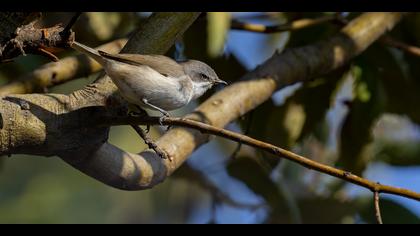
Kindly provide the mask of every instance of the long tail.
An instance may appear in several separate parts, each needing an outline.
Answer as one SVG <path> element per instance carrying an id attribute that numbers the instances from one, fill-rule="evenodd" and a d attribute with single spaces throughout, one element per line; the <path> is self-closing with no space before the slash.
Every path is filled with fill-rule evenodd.
<path id="1" fill-rule="evenodd" d="M 86 54 L 91 57 L 104 67 L 105 61 L 105 59 L 100 55 L 98 51 L 94 49 L 82 44 L 75 41 L 74 41 L 71 46 L 74 50 L 75 49 L 80 52 Z"/>

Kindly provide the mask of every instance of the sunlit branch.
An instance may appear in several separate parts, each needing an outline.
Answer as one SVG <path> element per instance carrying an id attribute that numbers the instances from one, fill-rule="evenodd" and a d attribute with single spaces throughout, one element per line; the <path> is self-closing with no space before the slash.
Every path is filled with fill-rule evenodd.
<path id="1" fill-rule="evenodd" d="M 379 203 L 379 193 L 378 191 L 374 191 L 374 204 L 375 212 L 375 216 L 377 220 L 378 224 L 383 224 Z"/>
<path id="2" fill-rule="evenodd" d="M 279 157 L 287 159 L 307 168 L 324 173 L 328 175 L 333 176 L 352 183 L 368 189 L 375 193 L 379 193 L 382 192 L 402 196 L 420 201 L 420 193 L 401 188 L 385 185 L 365 179 L 346 171 L 342 170 L 320 163 L 273 145 L 235 132 L 220 128 L 207 124 L 201 122 L 183 118 L 163 117 L 161 120 L 163 125 L 178 126 L 196 129 L 202 132 L 218 136 L 241 143 L 266 151 Z M 121 125 L 128 124 L 132 125 L 147 124 L 153 124 L 157 125 L 160 122 L 158 117 L 151 117 L 147 119 L 135 117 L 121 117 L 117 118 L 113 118 L 110 120 L 105 120 L 103 125 Z"/>
<path id="3" fill-rule="evenodd" d="M 420 48 L 415 46 L 413 46 L 398 40 L 392 37 L 387 35 L 388 36 L 383 36 L 380 40 L 380 42 L 384 44 L 401 50 L 412 55 L 419 57 L 420 55 Z"/>
<path id="4" fill-rule="evenodd" d="M 335 14 L 336 15 L 331 15 L 323 16 L 318 18 L 310 19 L 301 19 L 285 24 L 268 26 L 260 24 L 241 22 L 237 20 L 232 20 L 231 25 L 231 29 L 236 30 L 241 30 L 259 33 L 277 33 L 287 31 L 293 31 L 321 24 L 328 22 L 335 21 L 341 21 L 342 19 L 340 16 Z"/>

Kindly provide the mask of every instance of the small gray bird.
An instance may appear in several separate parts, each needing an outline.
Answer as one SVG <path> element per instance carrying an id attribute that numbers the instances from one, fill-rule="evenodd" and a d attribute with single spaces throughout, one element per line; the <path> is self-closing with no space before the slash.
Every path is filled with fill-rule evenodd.
<path id="1" fill-rule="evenodd" d="M 215 84 L 228 84 L 219 78 L 211 67 L 204 63 L 196 60 L 190 60 L 178 62 L 168 57 L 160 55 L 120 54 L 110 54 L 100 51 L 98 51 L 75 41 L 72 45 L 73 48 L 91 57 L 101 64 L 107 74 L 117 86 L 121 94 L 128 102 L 139 106 L 160 111 L 165 116 L 169 116 L 168 111 L 182 107 L 202 95 Z"/>

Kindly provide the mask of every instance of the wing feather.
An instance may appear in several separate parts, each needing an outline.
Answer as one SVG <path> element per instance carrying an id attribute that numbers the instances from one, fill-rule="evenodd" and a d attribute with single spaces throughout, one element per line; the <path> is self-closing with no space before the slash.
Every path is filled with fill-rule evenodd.
<path id="1" fill-rule="evenodd" d="M 150 67 L 165 76 L 169 76 L 171 77 L 178 78 L 186 74 L 184 72 L 183 66 L 179 64 L 174 60 L 168 57 L 161 55 L 151 55 L 129 54 L 109 54 L 99 50 L 99 54 L 105 58 L 117 61 L 134 65 L 146 65 Z"/>

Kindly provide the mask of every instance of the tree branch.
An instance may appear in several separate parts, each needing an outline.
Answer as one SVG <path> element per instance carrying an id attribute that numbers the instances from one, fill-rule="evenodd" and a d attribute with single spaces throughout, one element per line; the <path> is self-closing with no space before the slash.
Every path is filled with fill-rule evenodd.
<path id="1" fill-rule="evenodd" d="M 383 224 L 379 203 L 379 193 L 378 191 L 374 191 L 374 204 L 375 212 L 375 216 L 377 220 L 378 224 Z"/>
<path id="2" fill-rule="evenodd" d="M 301 19 L 288 23 L 280 25 L 274 25 L 268 26 L 261 24 L 249 23 L 241 22 L 237 20 L 232 20 L 231 25 L 231 29 L 236 30 L 240 30 L 258 33 L 263 33 L 267 34 L 274 33 L 278 33 L 288 31 L 294 31 L 313 26 L 318 25 L 323 23 L 336 21 L 343 25 L 348 24 L 347 20 L 338 14 L 319 17 L 314 19 Z M 420 48 L 415 46 L 409 45 L 394 38 L 388 35 L 384 35 L 378 40 L 385 45 L 399 49 L 404 51 L 415 56 L 420 56 Z"/>
<path id="3" fill-rule="evenodd" d="M 232 20 L 231 25 L 231 30 L 241 30 L 253 32 L 258 33 L 267 33 L 265 34 L 274 33 L 278 33 L 288 31 L 293 31 L 317 25 L 328 22 L 335 21 L 343 21 L 340 15 L 334 14 L 336 15 L 328 15 L 313 19 L 302 19 L 296 20 L 292 22 L 280 25 L 265 26 L 261 24 L 249 23 L 241 22 L 237 20 Z"/>
<path id="4" fill-rule="evenodd" d="M 189 128 L 200 131 L 200 132 L 214 135 L 251 146 L 265 151 L 280 157 L 287 159 L 307 168 L 332 176 L 339 178 L 370 190 L 374 193 L 380 193 L 382 192 L 402 196 L 420 201 L 420 194 L 406 189 L 383 185 L 379 183 L 367 180 L 363 178 L 346 171 L 335 168 L 309 159 L 289 151 L 265 142 L 235 132 L 220 128 L 197 121 L 184 118 L 163 117 L 161 120 L 163 125 L 177 126 Z M 159 124 L 159 117 L 150 117 L 146 119 L 135 117 L 114 117 L 109 120 L 104 117 L 102 125 L 145 125 L 143 124 L 155 125 Z"/>
<path id="5" fill-rule="evenodd" d="M 68 96 L 51 94 L 41 95 L 18 95 L 3 97 L 0 106 L 4 129 L 0 129 L 0 153 L 25 153 L 43 155 L 58 155 L 64 160 L 83 172 L 102 182 L 120 189 L 133 190 L 150 188 L 161 182 L 181 165 L 195 149 L 208 141 L 208 135 L 196 130 L 181 128 L 171 129 L 155 143 L 173 157 L 173 161 L 161 160 L 154 152 L 144 151 L 139 154 L 128 153 L 106 142 L 108 133 L 108 127 L 102 128 L 93 126 L 89 127 L 83 126 L 87 121 L 97 121 L 105 115 L 113 117 L 123 114 L 125 110 L 120 97 L 113 94 L 118 90 L 109 78 L 103 77 L 87 87 Z M 243 77 L 241 82 L 234 83 L 211 97 L 197 108 L 195 112 L 184 118 L 202 121 L 217 127 L 222 127 L 256 107 L 271 97 L 272 93 L 288 85 L 301 81 L 306 81 L 342 66 L 365 49 L 399 21 L 402 13 L 365 13 L 351 22 L 334 37 L 304 47 L 286 50 L 283 54 L 277 53 L 263 64 Z M 199 14 L 193 13 L 176 14 L 163 13 L 153 15 L 128 43 L 126 52 L 137 53 L 153 53 L 162 54 L 172 45 L 176 37 L 183 33 Z M 31 107 L 26 110 L 25 101 Z"/>
<path id="6" fill-rule="evenodd" d="M 83 121 L 94 120 L 100 115 L 109 114 L 110 116 L 127 113 L 127 104 L 117 93 L 117 88 L 108 77 L 104 76 L 81 90 L 76 91 L 69 95 L 47 94 L 13 95 L 0 97 L 0 117 L 4 126 L 0 130 L 0 154 L 23 153 L 46 156 L 56 155 L 83 172 L 107 184 L 118 188 L 131 190 L 149 188 L 162 181 L 167 175 L 167 168 L 153 153 L 146 151 L 140 155 L 128 153 L 106 142 L 108 138 L 109 127 L 82 127 Z M 196 19 L 199 13 L 155 13 L 137 30 L 126 46 L 133 53 L 148 53 L 163 54 L 172 46 L 174 42 Z M 176 166 L 171 162 L 168 166 Z"/>
<path id="7" fill-rule="evenodd" d="M 0 95 L 15 94 L 23 94 L 27 93 L 40 92 L 47 88 L 67 82 L 75 78 L 85 77 L 93 73 L 100 71 L 102 68 L 98 63 L 84 54 L 76 56 L 67 57 L 57 62 L 48 63 L 33 71 L 32 72 L 12 81 L 5 85 L 0 87 Z M 110 53 L 118 53 L 126 43 L 128 39 L 119 39 L 103 45 L 97 48 L 99 50 L 106 51 Z"/>
<path id="8" fill-rule="evenodd" d="M 8 61 L 20 55 L 26 55 L 26 53 L 38 54 L 46 56 L 54 61 L 58 61 L 58 58 L 52 53 L 63 48 L 68 48 L 73 39 L 74 35 L 70 31 L 65 35 L 60 34 L 64 29 L 61 25 L 57 25 L 47 28 L 39 28 L 35 26 L 40 15 L 34 18 L 34 14 L 16 13 L 11 15 L 21 16 L 22 20 L 15 23 L 21 23 L 23 24 L 18 26 L 14 24 L 16 27 L 14 32 L 8 34 L 3 31 L 0 41 L 0 62 Z M 11 17 L 7 13 L 2 13 L 3 20 Z M 11 23 L 17 19 L 10 19 Z M 2 25 L 9 23 L 3 21 Z M 28 20 L 31 20 L 28 24 Z"/>
<path id="9" fill-rule="evenodd" d="M 397 40 L 390 36 L 386 35 L 387 36 L 383 36 L 380 40 L 380 42 L 388 46 L 390 46 L 401 50 L 412 55 L 419 57 L 420 55 L 420 48 L 415 46 L 409 45 L 403 42 Z"/>
<path id="10" fill-rule="evenodd" d="M 147 132 L 140 127 L 136 125 L 131 125 L 132 127 L 136 132 L 143 140 L 148 147 L 153 150 L 154 150 L 157 155 L 161 158 L 166 159 L 170 159 L 171 161 L 171 157 L 169 156 L 155 144 L 153 140 L 148 136 Z"/>

